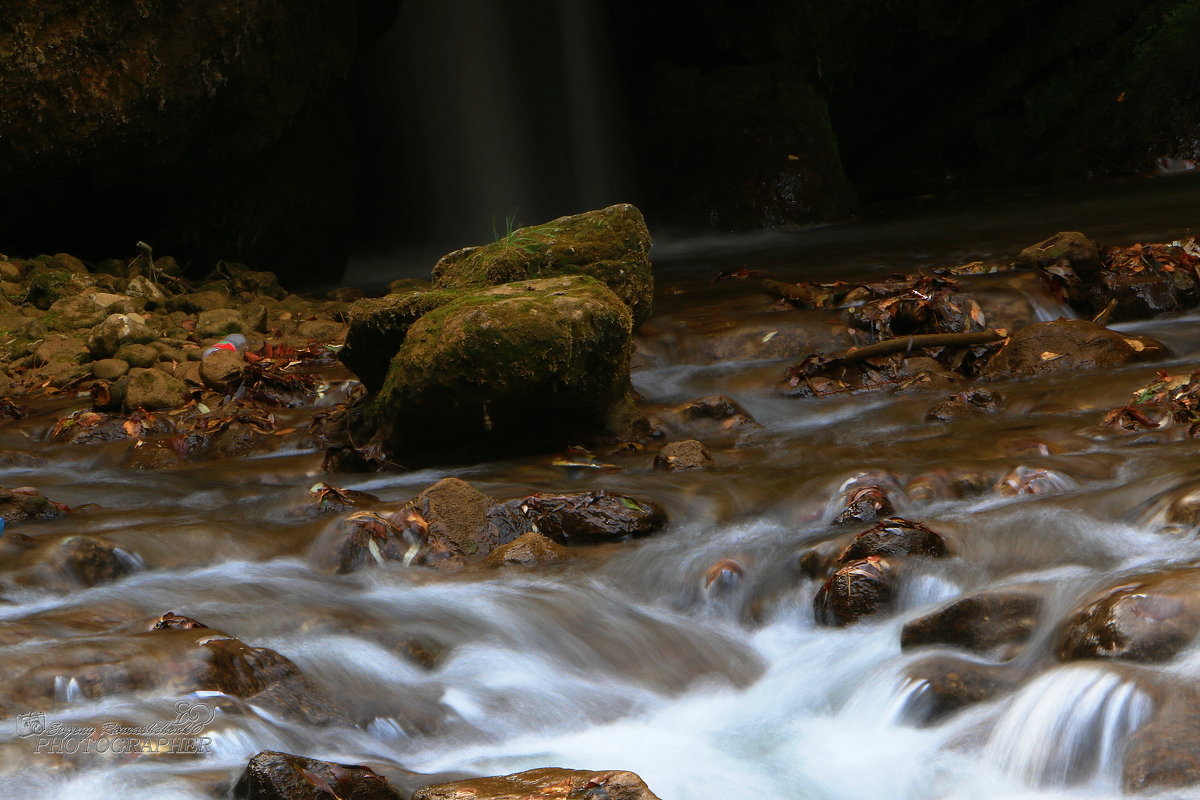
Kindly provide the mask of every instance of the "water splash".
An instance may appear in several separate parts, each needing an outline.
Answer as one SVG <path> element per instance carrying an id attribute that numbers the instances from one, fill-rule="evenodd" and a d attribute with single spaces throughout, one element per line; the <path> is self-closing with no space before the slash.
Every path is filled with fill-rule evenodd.
<path id="1" fill-rule="evenodd" d="M 997 723 L 985 749 L 985 760 L 1032 786 L 1062 786 L 1087 782 L 1109 787 L 1119 784 L 1123 749 L 1128 737 L 1147 719 L 1152 710 L 1151 699 L 1133 683 L 1105 669 L 1087 666 L 1060 667 L 1040 677 L 1017 694 Z"/>

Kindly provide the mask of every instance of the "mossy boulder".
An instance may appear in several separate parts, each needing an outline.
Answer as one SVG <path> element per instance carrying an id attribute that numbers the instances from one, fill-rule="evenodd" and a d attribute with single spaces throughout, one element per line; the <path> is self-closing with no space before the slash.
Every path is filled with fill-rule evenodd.
<path id="1" fill-rule="evenodd" d="M 187 387 L 183 382 L 165 372 L 155 369 L 147 369 L 130 379 L 125 396 L 125 403 L 129 409 L 142 408 L 153 411 L 180 407 L 185 401 Z"/>
<path id="2" fill-rule="evenodd" d="M 25 298 L 29 303 L 41 309 L 48 309 L 55 301 L 78 294 L 95 283 L 89 275 L 76 273 L 65 269 L 43 264 L 32 268 L 27 273 L 24 280 Z"/>
<path id="3" fill-rule="evenodd" d="M 468 293 L 422 316 L 410 327 L 368 416 L 378 426 L 395 462 L 405 465 L 444 458 L 475 457 L 488 452 L 511 453 L 569 444 L 605 428 L 614 411 L 627 403 L 631 350 L 632 318 L 629 308 L 598 280 L 584 276 L 566 276 L 536 280 L 519 281 Z"/>
<path id="4" fill-rule="evenodd" d="M 382 387 L 387 374 L 389 362 L 399 349 L 410 327 L 424 314 L 453 300 L 458 294 L 452 291 L 410 291 L 390 294 L 380 298 L 367 298 L 352 303 L 347 310 L 349 327 L 344 348 L 339 353 L 341 361 L 355 373 L 368 389 L 376 391 Z"/>
<path id="5" fill-rule="evenodd" d="M 136 314 L 110 314 L 105 320 L 91 329 L 88 336 L 87 345 L 93 356 L 98 359 L 112 357 L 124 344 L 147 344 L 158 338 L 154 331 L 147 326 L 143 317 Z"/>
<path id="6" fill-rule="evenodd" d="M 435 266 L 432 274 L 434 289 L 460 289 L 502 284 L 516 280 L 574 274 L 588 275 L 604 283 L 631 308 L 635 327 L 650 316 L 653 293 L 653 280 L 648 256 L 651 240 L 640 210 L 630 204 L 618 204 L 601 209 L 559 218 L 543 224 L 517 229 L 488 245 L 465 248 L 446 255 Z"/>
<path id="7" fill-rule="evenodd" d="M 196 328 L 196 335 L 203 339 L 218 338 L 232 333 L 246 334 L 251 332 L 251 327 L 237 310 L 229 308 L 221 308 L 199 312 Z"/>

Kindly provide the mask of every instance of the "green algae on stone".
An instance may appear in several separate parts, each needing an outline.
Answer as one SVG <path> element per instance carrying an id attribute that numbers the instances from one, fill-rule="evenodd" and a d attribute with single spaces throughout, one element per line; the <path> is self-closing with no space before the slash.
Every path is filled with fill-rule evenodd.
<path id="1" fill-rule="evenodd" d="M 460 293 L 452 291 L 410 291 L 391 294 L 378 298 L 366 298 L 353 303 L 345 310 L 349 325 L 344 348 L 338 353 L 341 361 L 354 372 L 369 390 L 375 391 L 382 387 L 388 370 L 388 365 L 399 349 L 411 325 L 423 315 L 453 300 Z"/>
<path id="2" fill-rule="evenodd" d="M 642 214 L 631 204 L 618 204 L 601 209 L 559 218 L 546 223 L 514 230 L 490 244 L 458 250 L 443 257 L 433 269 L 433 284 L 436 289 L 475 288 L 525 279 L 577 274 L 590 276 L 602 282 L 630 307 L 636 327 L 650 316 L 653 293 L 653 281 L 648 254 L 651 242 Z"/>
<path id="3" fill-rule="evenodd" d="M 411 325 L 370 413 L 397 463 L 430 461 L 433 453 L 472 454 L 494 449 L 517 451 L 574 443 L 578 436 L 603 431 L 611 411 L 622 406 L 629 390 L 632 320 L 628 307 L 601 282 L 587 276 L 562 277 L 514 282 L 466 294 L 430 312 Z"/>

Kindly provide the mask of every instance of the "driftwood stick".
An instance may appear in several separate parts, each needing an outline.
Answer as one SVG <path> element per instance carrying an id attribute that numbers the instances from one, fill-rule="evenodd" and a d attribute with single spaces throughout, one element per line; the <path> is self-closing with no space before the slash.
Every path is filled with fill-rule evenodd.
<path id="1" fill-rule="evenodd" d="M 1006 338 L 992 328 L 977 332 L 921 334 L 894 338 L 846 351 L 833 357 L 842 361 L 854 361 L 863 360 L 898 352 L 930 347 L 957 347 L 984 344 Z"/>
<path id="2" fill-rule="evenodd" d="M 1106 306 L 1092 321 L 1099 326 L 1105 327 L 1110 317 L 1117 307 L 1118 303 L 1117 299 L 1112 299 Z"/>

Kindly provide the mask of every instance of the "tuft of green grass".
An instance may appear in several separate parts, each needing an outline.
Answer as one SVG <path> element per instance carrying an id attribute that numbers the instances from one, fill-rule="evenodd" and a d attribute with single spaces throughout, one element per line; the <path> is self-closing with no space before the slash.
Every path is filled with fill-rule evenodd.
<path id="1" fill-rule="evenodd" d="M 500 234 L 493 219 L 493 230 L 494 244 L 500 245 L 501 249 L 506 250 L 510 248 L 520 249 L 531 254 L 543 249 L 547 244 L 528 233 L 529 229 L 521 228 L 514 228 L 516 220 L 516 213 L 506 215 L 505 224 L 505 232 Z"/>

